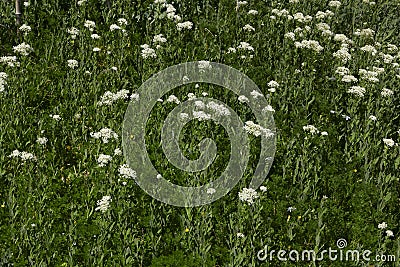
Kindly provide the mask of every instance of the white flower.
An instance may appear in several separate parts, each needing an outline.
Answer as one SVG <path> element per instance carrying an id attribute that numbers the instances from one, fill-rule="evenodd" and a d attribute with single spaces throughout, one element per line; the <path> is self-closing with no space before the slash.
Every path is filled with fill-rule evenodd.
<path id="1" fill-rule="evenodd" d="M 84 28 L 85 27 L 89 29 L 89 31 L 93 31 L 95 27 L 96 27 L 95 22 L 88 20 L 86 20 L 84 24 Z"/>
<path id="2" fill-rule="evenodd" d="M 296 210 L 296 208 L 291 206 L 289 207 L 288 207 L 287 211 L 291 213 L 292 212 Z"/>
<path id="3" fill-rule="evenodd" d="M 149 58 L 156 58 L 157 56 L 154 49 L 150 48 L 150 46 L 146 44 L 142 45 L 141 46 L 142 50 L 141 52 L 142 58 L 146 59 Z"/>
<path id="4" fill-rule="evenodd" d="M 97 52 L 101 51 L 101 49 L 97 47 L 95 47 L 94 49 L 93 47 L 93 52 Z"/>
<path id="5" fill-rule="evenodd" d="M 28 56 L 29 54 L 29 53 L 33 52 L 33 48 L 29 45 L 24 42 L 18 45 L 13 47 L 13 51 L 18 54 L 21 54 L 23 56 Z"/>
<path id="6" fill-rule="evenodd" d="M 180 100 L 174 95 L 170 95 L 167 100 L 167 102 L 172 103 L 180 104 Z"/>
<path id="7" fill-rule="evenodd" d="M 389 230 L 386 230 L 386 233 L 388 237 L 393 237 L 394 235 L 393 231 Z"/>
<path id="8" fill-rule="evenodd" d="M 267 191 L 267 187 L 263 186 L 259 186 L 261 187 L 259 188 L 262 192 L 266 192 Z"/>
<path id="9" fill-rule="evenodd" d="M 251 134 L 257 137 L 262 135 L 266 137 L 270 137 L 274 136 L 274 133 L 269 129 L 264 128 L 261 126 L 257 124 L 256 124 L 252 121 L 246 121 L 244 127 L 247 133 Z"/>
<path id="10" fill-rule="evenodd" d="M 293 41 L 295 41 L 295 33 L 293 32 L 287 32 L 289 33 L 285 33 L 284 37 Z"/>
<path id="11" fill-rule="evenodd" d="M 347 63 L 352 57 L 350 53 L 348 52 L 348 48 L 344 47 L 341 48 L 341 49 L 336 52 L 333 53 L 333 57 L 338 58 L 343 63 Z"/>
<path id="12" fill-rule="evenodd" d="M 118 136 L 115 132 L 108 128 L 104 128 L 97 132 L 92 132 L 91 131 L 90 136 L 96 139 L 102 139 L 103 143 L 109 143 L 109 139 L 113 139 L 118 140 Z"/>
<path id="13" fill-rule="evenodd" d="M 128 23 L 126 19 L 125 18 L 121 18 L 119 19 L 118 20 L 118 24 L 122 26 L 123 25 L 127 25 Z"/>
<path id="14" fill-rule="evenodd" d="M 19 150 L 15 150 L 7 157 L 14 157 L 12 158 L 19 157 L 24 161 L 31 160 L 35 161 L 37 160 L 36 155 L 35 157 L 32 153 L 24 152 L 20 152 Z"/>
<path id="15" fill-rule="evenodd" d="M 91 38 L 94 39 L 100 39 L 100 36 L 97 34 L 91 34 Z"/>
<path id="16" fill-rule="evenodd" d="M 393 95 L 395 93 L 391 90 L 386 88 L 383 88 L 381 92 L 381 95 L 384 97 L 388 97 Z"/>
<path id="17" fill-rule="evenodd" d="M 257 192 L 254 189 L 250 188 L 243 188 L 241 192 L 239 192 L 239 199 L 248 203 L 249 204 L 253 204 L 255 199 L 259 197 Z"/>
<path id="18" fill-rule="evenodd" d="M 203 111 L 193 111 L 193 117 L 198 120 L 200 121 L 209 120 L 211 119 L 211 115 L 206 113 Z"/>
<path id="19" fill-rule="evenodd" d="M 356 96 L 360 97 L 364 97 L 365 92 L 366 92 L 365 88 L 364 88 L 360 86 L 353 86 L 349 89 L 348 89 L 347 93 L 355 94 Z"/>
<path id="20" fill-rule="evenodd" d="M 328 4 L 328 6 L 333 7 L 340 7 L 341 3 L 340 1 L 330 1 Z"/>
<path id="21" fill-rule="evenodd" d="M 156 178 L 159 179 L 163 178 L 161 174 L 157 174 Z"/>
<path id="22" fill-rule="evenodd" d="M 76 69 L 74 68 L 78 67 L 78 61 L 73 59 L 69 59 L 71 60 L 67 60 L 68 66 L 69 67 L 73 69 Z"/>
<path id="23" fill-rule="evenodd" d="M 374 46 L 370 45 L 365 45 L 365 46 L 360 48 L 360 50 L 366 52 L 370 53 L 374 56 L 377 52 L 377 51 Z"/>
<path id="24" fill-rule="evenodd" d="M 109 196 L 103 196 L 102 199 L 97 201 L 98 208 L 97 206 L 95 209 L 95 211 L 99 210 L 104 213 L 105 212 L 107 211 L 110 206 L 110 202 L 112 202 L 112 198 Z"/>
<path id="25" fill-rule="evenodd" d="M 243 28 L 243 30 L 251 32 L 249 31 L 255 31 L 255 28 L 248 24 L 246 24 Z"/>
<path id="26" fill-rule="evenodd" d="M 227 108 L 222 104 L 218 104 L 212 101 L 207 104 L 207 108 L 212 110 L 217 116 L 227 116 L 231 115 L 231 114 L 228 108 Z"/>
<path id="27" fill-rule="evenodd" d="M 244 234 L 239 232 L 238 234 L 237 232 L 237 237 L 239 238 L 243 238 L 246 236 Z"/>
<path id="28" fill-rule="evenodd" d="M 251 94 L 253 98 L 257 99 L 258 97 L 262 97 L 265 96 L 261 93 L 255 90 L 254 90 L 249 94 Z"/>
<path id="29" fill-rule="evenodd" d="M 249 100 L 246 96 L 242 95 L 241 94 L 238 98 L 238 101 L 242 103 L 248 103 L 249 101 Z"/>
<path id="30" fill-rule="evenodd" d="M 275 109 L 270 105 L 268 105 L 262 109 L 262 112 L 275 112 Z"/>
<path id="31" fill-rule="evenodd" d="M 343 76 L 341 81 L 348 83 L 353 82 L 357 82 L 358 80 L 357 78 L 352 75 L 345 75 Z"/>
<path id="32" fill-rule="evenodd" d="M 193 25 L 193 23 L 189 21 L 185 21 L 187 22 L 178 23 L 177 26 L 177 30 L 180 31 L 183 29 L 192 29 Z"/>
<path id="33" fill-rule="evenodd" d="M 196 99 L 196 95 L 192 93 L 188 93 L 187 98 L 188 96 L 188 100 L 192 100 Z"/>
<path id="34" fill-rule="evenodd" d="M 217 191 L 213 188 L 208 188 L 207 190 L 207 194 L 210 194 L 211 195 L 215 193 Z"/>
<path id="35" fill-rule="evenodd" d="M 185 120 L 189 118 L 189 114 L 187 113 L 180 113 L 180 118 L 183 120 Z"/>
<path id="36" fill-rule="evenodd" d="M 114 66 L 110 68 L 112 69 L 110 70 L 118 71 L 118 68 Z"/>
<path id="37" fill-rule="evenodd" d="M 122 155 L 122 150 L 120 148 L 116 148 L 114 151 L 114 156 L 118 156 Z"/>
<path id="38" fill-rule="evenodd" d="M 31 27 L 25 24 L 24 24 L 20 26 L 19 29 L 21 31 L 25 33 L 27 33 L 31 31 Z"/>
<path id="39" fill-rule="evenodd" d="M 205 107 L 205 106 L 204 102 L 199 100 L 200 101 L 195 101 L 194 103 L 195 107 L 202 109 L 206 108 Z"/>
<path id="40" fill-rule="evenodd" d="M 153 38 L 153 43 L 163 43 L 167 42 L 167 40 L 164 36 L 163 38 L 163 34 L 157 34 L 159 35 L 155 35 Z"/>
<path id="41" fill-rule="evenodd" d="M 0 92 L 1 92 L 5 91 L 5 87 L 7 84 L 6 80 L 8 76 L 5 72 L 0 72 Z"/>
<path id="42" fill-rule="evenodd" d="M 112 160 L 112 156 L 103 154 L 100 154 L 97 160 L 98 163 L 100 167 L 104 167 L 105 166 Z"/>
<path id="43" fill-rule="evenodd" d="M 245 42 L 240 42 L 240 44 L 237 48 L 242 50 L 253 51 L 254 51 L 254 49 L 249 43 Z"/>
<path id="44" fill-rule="evenodd" d="M 124 164 L 120 166 L 118 171 L 119 171 L 120 176 L 122 176 L 124 178 L 129 179 L 127 178 L 135 179 L 137 176 L 136 172 L 130 168 L 127 164 Z"/>
<path id="45" fill-rule="evenodd" d="M 202 60 L 204 61 L 199 61 L 198 63 L 198 67 L 200 71 L 200 72 L 204 72 L 207 69 L 212 69 L 212 67 L 209 61 L 206 61 Z"/>
<path id="46" fill-rule="evenodd" d="M 54 120 L 59 121 L 63 118 L 60 117 L 60 115 L 54 115 L 50 114 L 49 116 L 54 119 Z"/>
<path id="47" fill-rule="evenodd" d="M 359 69 L 359 74 L 361 79 L 367 80 L 374 83 L 379 82 L 379 79 L 377 77 L 379 73 L 375 71 L 368 71 L 364 69 Z"/>
<path id="48" fill-rule="evenodd" d="M 279 83 L 273 80 L 271 80 L 267 85 L 272 88 L 276 88 L 280 86 Z"/>
<path id="49" fill-rule="evenodd" d="M 45 145 L 47 142 L 49 140 L 45 137 L 40 137 L 35 141 L 41 145 Z"/>
<path id="50" fill-rule="evenodd" d="M 383 140 L 384 144 L 388 146 L 388 147 L 392 147 L 396 144 L 395 143 L 392 139 L 386 139 L 384 138 Z"/>
<path id="51" fill-rule="evenodd" d="M 375 121 L 377 120 L 376 116 L 372 115 L 370 115 L 369 118 L 370 120 Z"/>
<path id="52" fill-rule="evenodd" d="M 26 7 L 29 7 L 30 3 L 26 1 L 24 3 L 23 1 L 23 5 Z"/>
<path id="53" fill-rule="evenodd" d="M 138 101 L 140 97 L 138 93 L 133 93 L 130 98 L 132 99 L 130 100 L 133 100 Z M 162 98 L 161 101 L 162 103 Z"/>
<path id="54" fill-rule="evenodd" d="M 21 63 L 17 62 L 17 57 L 15 56 L 2 56 L 4 57 L 0 57 L 0 63 L 4 63 L 8 65 L 10 67 L 19 66 L 20 64 Z"/>
<path id="55" fill-rule="evenodd" d="M 256 10 L 249 10 L 248 13 L 250 15 L 257 15 L 258 13 L 258 11 Z"/>
<path id="56" fill-rule="evenodd" d="M 344 67 L 338 67 L 335 72 L 336 73 L 343 76 L 346 75 L 347 75 L 351 72 L 350 71 L 348 68 Z"/>
<path id="57" fill-rule="evenodd" d="M 387 228 L 387 223 L 385 222 L 381 222 L 383 223 L 378 224 L 378 229 L 383 229 Z"/>
<path id="58" fill-rule="evenodd" d="M 120 30 L 121 28 L 121 27 L 115 24 L 111 24 L 113 25 L 110 25 L 110 29 L 111 31 Z"/>
<path id="59" fill-rule="evenodd" d="M 109 91 L 106 91 L 99 102 L 98 103 L 99 106 L 105 105 L 109 106 L 113 104 L 115 102 L 121 99 L 125 99 L 129 98 L 128 93 L 129 95 L 129 91 L 125 89 L 121 90 L 116 93 L 115 94 Z"/>
<path id="60" fill-rule="evenodd" d="M 311 125 L 306 125 L 308 126 L 303 126 L 303 130 L 306 131 L 310 132 L 312 135 L 317 134 L 315 133 L 319 133 L 319 131 L 315 126 Z"/>
<path id="61" fill-rule="evenodd" d="M 321 133 L 322 136 L 327 136 L 328 134 L 328 132 L 324 131 L 322 132 Z"/>
<path id="62" fill-rule="evenodd" d="M 87 0 L 80 0 L 77 2 L 78 6 L 82 6 L 83 4 L 87 2 Z"/>
<path id="63" fill-rule="evenodd" d="M 295 47 L 298 48 L 304 48 L 308 49 L 313 50 L 316 52 L 321 52 L 324 48 L 320 45 L 318 41 L 314 40 L 304 40 L 300 42 L 295 42 Z"/>
<path id="64" fill-rule="evenodd" d="M 77 28 L 73 27 L 69 29 L 67 29 L 67 31 L 71 36 L 72 39 L 76 39 L 77 35 L 79 35 L 79 30 Z"/>

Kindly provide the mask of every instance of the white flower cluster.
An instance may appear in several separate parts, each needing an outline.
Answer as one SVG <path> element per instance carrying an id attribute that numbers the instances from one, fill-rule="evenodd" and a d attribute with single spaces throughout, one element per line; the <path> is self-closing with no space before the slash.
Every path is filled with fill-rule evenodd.
<path id="1" fill-rule="evenodd" d="M 149 46 L 148 44 L 145 44 L 140 46 L 142 49 L 141 54 L 142 58 L 146 59 L 149 58 L 156 58 L 157 56 L 154 49 Z"/>
<path id="2" fill-rule="evenodd" d="M 321 11 L 317 11 L 316 15 L 315 16 L 316 19 L 323 19 L 330 18 L 334 16 L 334 12 L 333 12 L 329 10 L 324 11 L 326 12 Z"/>
<path id="3" fill-rule="evenodd" d="M 318 41 L 314 40 L 304 40 L 301 42 L 295 42 L 295 47 L 298 48 L 304 48 L 312 50 L 317 52 L 321 52 L 324 48 L 320 45 Z"/>
<path id="4" fill-rule="evenodd" d="M 112 159 L 112 156 L 103 154 L 100 154 L 97 160 L 99 167 L 103 167 L 107 165 Z"/>
<path id="5" fill-rule="evenodd" d="M 188 30 L 192 29 L 193 25 L 193 23 L 189 21 L 185 21 L 187 22 L 177 23 L 177 29 L 178 31 L 182 31 L 184 29 L 190 29 Z"/>
<path id="6" fill-rule="evenodd" d="M 386 88 L 383 88 L 381 92 L 381 95 L 384 97 L 389 97 L 393 95 L 395 93 L 391 90 Z"/>
<path id="7" fill-rule="evenodd" d="M 119 167 L 119 173 L 122 177 L 127 179 L 130 178 L 135 179 L 137 176 L 136 172 L 130 168 L 127 164 L 124 164 Z"/>
<path id="8" fill-rule="evenodd" d="M 108 128 L 104 128 L 97 132 L 92 132 L 91 131 L 90 136 L 96 139 L 102 139 L 103 143 L 109 143 L 109 139 L 113 139 L 118 140 L 118 134 L 115 133 L 115 132 Z"/>
<path id="9" fill-rule="evenodd" d="M 380 74 L 376 71 L 369 71 L 365 69 L 359 69 L 359 71 L 360 79 L 375 83 L 379 82 L 379 79 L 376 77 Z"/>
<path id="10" fill-rule="evenodd" d="M 28 56 L 29 54 L 29 53 L 33 52 L 33 48 L 29 45 L 24 42 L 18 45 L 13 47 L 13 49 L 14 53 L 21 54 L 23 56 Z"/>
<path id="11" fill-rule="evenodd" d="M 366 91 L 367 90 L 363 87 L 359 86 L 353 86 L 349 89 L 348 89 L 347 93 L 355 94 L 356 96 L 360 97 L 364 97 L 364 95 Z"/>
<path id="12" fill-rule="evenodd" d="M 125 89 L 124 89 L 115 93 L 109 92 L 111 91 L 106 91 L 99 102 L 98 103 L 99 106 L 105 105 L 108 106 L 112 105 L 115 102 L 121 99 L 125 99 L 129 98 L 128 93 L 129 95 L 129 91 Z"/>
<path id="13" fill-rule="evenodd" d="M 212 69 L 212 67 L 209 61 L 205 61 L 203 60 L 198 62 L 198 67 L 200 72 L 204 72 L 206 69 L 210 69 L 208 70 Z"/>
<path id="14" fill-rule="evenodd" d="M 8 65 L 9 67 L 20 66 L 20 64 L 17 60 L 16 56 L 4 56 L 0 57 L 0 63 L 3 63 Z"/>
<path id="15" fill-rule="evenodd" d="M 180 100 L 174 95 L 170 95 L 167 100 L 167 102 L 172 103 L 180 104 Z"/>
<path id="16" fill-rule="evenodd" d="M 112 198 L 109 196 L 103 196 L 102 199 L 97 201 L 97 205 L 98 205 L 95 209 L 95 211 L 99 210 L 104 213 L 105 212 L 109 209 L 110 205 L 110 202 L 112 202 Z"/>
<path id="17" fill-rule="evenodd" d="M 8 157 L 12 158 L 19 157 L 24 161 L 31 160 L 36 161 L 37 159 L 35 155 L 34 157 L 34 154 L 26 152 L 21 152 L 18 150 L 14 150 Z"/>
<path id="18" fill-rule="evenodd" d="M 337 8 L 341 6 L 341 2 L 339 1 L 330 1 L 328 4 L 328 6 L 332 7 L 336 7 Z"/>
<path id="19" fill-rule="evenodd" d="M 395 143 L 393 139 L 388 139 L 384 138 L 383 140 L 384 144 L 388 146 L 388 147 L 392 147 L 395 146 Z"/>
<path id="20" fill-rule="evenodd" d="M 371 54 L 373 56 L 375 56 L 377 52 L 376 48 L 374 46 L 370 45 L 366 45 L 362 47 L 361 46 L 360 50 Z"/>
<path id="21" fill-rule="evenodd" d="M 19 29 L 20 31 L 25 33 L 26 34 L 30 32 L 31 31 L 31 27 L 25 24 L 24 24 L 20 26 Z"/>
<path id="22" fill-rule="evenodd" d="M 41 145 L 45 145 L 48 141 L 49 140 L 45 137 L 40 137 L 35 141 Z"/>
<path id="23" fill-rule="evenodd" d="M 0 72 L 0 92 L 1 92 L 5 91 L 5 87 L 7 84 L 6 80 L 8 76 L 5 72 Z"/>
<path id="24" fill-rule="evenodd" d="M 378 229 L 379 229 L 383 230 L 387 228 L 387 226 L 388 226 L 386 222 L 381 222 L 383 223 L 378 224 Z M 389 230 L 386 230 L 385 232 L 388 238 L 389 237 L 394 237 L 394 235 L 393 231 Z"/>
<path id="25" fill-rule="evenodd" d="M 209 120 L 211 119 L 211 115 L 206 113 L 203 111 L 193 111 L 193 117 L 198 120 L 200 121 Z"/>
<path id="26" fill-rule="evenodd" d="M 242 103 L 249 103 L 249 99 L 245 96 L 244 95 L 240 95 L 238 98 L 238 101 Z"/>
<path id="27" fill-rule="evenodd" d="M 267 82 L 269 83 L 267 84 L 269 88 L 268 91 L 274 93 L 272 92 L 276 92 L 276 89 L 280 86 L 279 83 L 273 80 L 269 81 L 271 82 Z"/>
<path id="28" fill-rule="evenodd" d="M 231 114 L 231 113 L 228 108 L 227 108 L 222 104 L 218 104 L 212 101 L 205 106 L 210 110 L 208 111 L 210 111 L 214 113 L 215 115 L 220 116 L 230 116 Z"/>
<path id="29" fill-rule="evenodd" d="M 54 114 L 55 115 L 51 114 L 48 116 L 50 117 L 56 121 L 60 121 L 62 119 L 60 115 Z"/>
<path id="30" fill-rule="evenodd" d="M 79 30 L 77 28 L 73 27 L 69 29 L 67 29 L 67 31 L 71 36 L 72 39 L 76 39 L 76 38 L 79 34 Z"/>
<path id="31" fill-rule="evenodd" d="M 88 28 L 89 31 L 93 31 L 96 26 L 95 22 L 88 20 L 86 20 L 84 24 L 85 29 L 86 28 Z"/>
<path id="32" fill-rule="evenodd" d="M 71 60 L 67 60 L 68 67 L 72 68 L 70 69 L 76 69 L 74 68 L 78 67 L 78 61 L 73 59 L 69 59 Z"/>
<path id="33" fill-rule="evenodd" d="M 155 35 L 153 38 L 153 43 L 157 44 L 156 49 L 158 49 L 162 46 L 159 44 L 166 43 L 167 41 L 167 39 L 162 35 L 164 34 L 157 34 L 159 35 Z"/>
<path id="34" fill-rule="evenodd" d="M 266 137 L 270 137 L 274 136 L 274 133 L 269 129 L 267 129 L 263 127 L 260 125 L 256 124 L 252 121 L 246 121 L 244 127 L 247 133 L 251 134 L 257 137 L 262 135 Z"/>
<path id="35" fill-rule="evenodd" d="M 375 31 L 369 28 L 365 29 L 361 29 L 363 30 L 357 29 L 354 33 L 354 35 L 359 36 L 363 38 L 373 38 L 373 37 L 375 33 Z"/>
<path id="36" fill-rule="evenodd" d="M 319 132 L 319 131 L 315 126 L 311 125 L 306 125 L 308 126 L 303 126 L 303 130 L 306 131 L 310 132 L 312 135 L 320 133 Z"/>
<path id="37" fill-rule="evenodd" d="M 255 30 L 255 28 L 249 24 L 245 24 L 247 25 L 243 26 L 243 30 L 250 32 L 254 32 Z"/>
<path id="38" fill-rule="evenodd" d="M 333 53 L 333 57 L 337 58 L 338 59 L 343 63 L 347 63 L 352 57 L 350 53 L 349 52 L 348 46 L 346 44 L 342 44 L 341 49 Z"/>
<path id="39" fill-rule="evenodd" d="M 246 202 L 251 205 L 252 204 L 253 204 L 255 199 L 259 197 L 258 193 L 254 189 L 250 188 L 243 188 L 241 192 L 239 192 L 239 199 L 242 201 Z"/>

